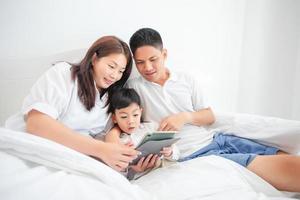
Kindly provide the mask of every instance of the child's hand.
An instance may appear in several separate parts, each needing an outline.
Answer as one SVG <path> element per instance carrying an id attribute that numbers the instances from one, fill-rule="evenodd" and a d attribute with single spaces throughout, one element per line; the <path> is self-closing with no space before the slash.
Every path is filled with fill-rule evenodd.
<path id="1" fill-rule="evenodd" d="M 158 155 L 155 155 L 151 154 L 146 157 L 143 157 L 139 160 L 137 164 L 135 165 L 130 166 L 134 171 L 138 172 L 142 172 L 148 169 L 154 168 L 157 161 L 158 160 L 160 159 Z"/>
<path id="2" fill-rule="evenodd" d="M 159 152 L 165 157 L 170 157 L 172 155 L 173 151 L 172 147 L 170 145 L 169 147 L 165 147 Z"/>

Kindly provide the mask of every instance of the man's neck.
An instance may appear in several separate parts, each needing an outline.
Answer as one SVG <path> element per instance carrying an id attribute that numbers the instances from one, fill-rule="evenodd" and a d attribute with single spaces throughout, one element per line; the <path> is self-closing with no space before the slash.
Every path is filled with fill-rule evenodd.
<path id="1" fill-rule="evenodd" d="M 170 73 L 168 69 L 165 69 L 164 73 L 162 75 L 159 79 L 159 81 L 158 79 L 155 83 L 159 84 L 159 85 L 163 86 L 168 79 L 169 79 L 170 75 Z"/>

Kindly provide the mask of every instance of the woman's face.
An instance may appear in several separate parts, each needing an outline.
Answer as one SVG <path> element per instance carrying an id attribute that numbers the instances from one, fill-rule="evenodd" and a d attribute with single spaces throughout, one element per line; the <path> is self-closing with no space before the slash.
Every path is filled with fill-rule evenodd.
<path id="1" fill-rule="evenodd" d="M 95 55 L 94 54 L 92 62 L 93 68 L 93 77 L 96 83 L 98 89 L 105 89 L 107 88 L 119 80 L 120 80 L 126 68 L 127 61 L 125 56 L 122 54 L 111 54 L 105 57 L 99 58 Z"/>

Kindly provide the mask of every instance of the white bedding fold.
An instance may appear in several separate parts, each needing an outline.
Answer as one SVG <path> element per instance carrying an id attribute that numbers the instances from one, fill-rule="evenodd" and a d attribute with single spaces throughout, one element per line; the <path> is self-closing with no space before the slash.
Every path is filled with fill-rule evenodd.
<path id="1" fill-rule="evenodd" d="M 9 158 L 8 154 L 16 156 L 24 160 L 33 162 L 49 168 L 54 169 L 54 174 L 60 171 L 66 172 L 72 175 L 91 178 L 101 182 L 106 189 L 108 188 L 112 191 L 112 195 L 126 199 L 139 199 L 143 196 L 143 199 L 153 199 L 150 195 L 146 193 L 137 186 L 132 184 L 123 176 L 104 164 L 91 158 L 59 144 L 46 139 L 29 134 L 21 132 L 12 131 L 4 128 L 0 128 L 0 149 L 2 152 L 2 156 Z M 1 185 L 0 191 L 5 188 L 5 182 L 9 182 L 9 177 L 3 173 L 0 181 L 4 181 Z M 10 169 L 15 167 L 11 165 L 1 165 L 1 171 L 10 171 Z M 52 175 L 50 172 L 48 176 Z"/>

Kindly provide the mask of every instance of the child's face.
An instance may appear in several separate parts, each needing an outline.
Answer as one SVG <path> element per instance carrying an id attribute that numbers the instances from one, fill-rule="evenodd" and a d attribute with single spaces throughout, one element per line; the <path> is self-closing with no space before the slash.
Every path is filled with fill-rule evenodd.
<path id="1" fill-rule="evenodd" d="M 138 70 L 141 75 L 147 80 L 151 82 L 158 83 L 160 82 L 162 78 L 164 78 L 166 73 L 166 69 L 164 65 L 165 60 L 167 55 L 167 51 L 165 49 L 161 50 L 156 48 L 155 47 L 146 45 L 141 47 L 137 48 L 134 55 L 135 62 Z"/>
<path id="2" fill-rule="evenodd" d="M 127 107 L 121 109 L 117 109 L 113 115 L 113 121 L 117 123 L 120 129 L 124 132 L 130 134 L 137 128 L 140 126 L 141 117 L 142 109 L 136 103 L 132 103 Z"/>

